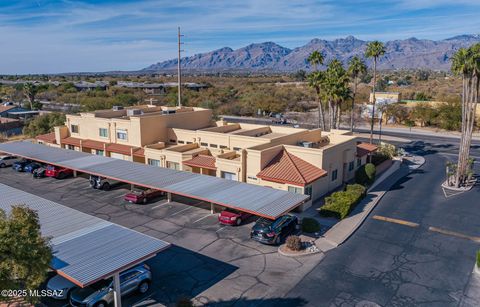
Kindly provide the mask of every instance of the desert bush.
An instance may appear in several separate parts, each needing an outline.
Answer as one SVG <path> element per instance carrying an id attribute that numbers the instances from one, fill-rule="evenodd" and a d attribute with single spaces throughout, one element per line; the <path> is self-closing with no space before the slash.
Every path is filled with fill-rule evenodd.
<path id="1" fill-rule="evenodd" d="M 375 165 L 371 163 L 366 163 L 368 164 L 363 165 L 359 168 L 357 170 L 355 173 L 355 179 L 356 183 L 363 185 L 370 185 L 374 182 L 375 178 L 376 169 Z"/>
<path id="2" fill-rule="evenodd" d="M 340 191 L 332 193 L 331 195 L 325 198 L 325 205 L 321 207 L 319 211 L 321 215 L 329 217 L 334 217 L 340 219 L 344 219 L 365 195 L 365 187 L 359 184 L 352 185 L 348 185 L 345 191 Z"/>
<path id="3" fill-rule="evenodd" d="M 286 242 L 287 249 L 288 248 L 293 251 L 299 251 L 302 249 L 302 245 L 300 237 L 295 235 L 294 235 L 287 237 Z"/>
<path id="4" fill-rule="evenodd" d="M 478 252 L 477 250 L 476 261 L 477 267 L 479 267 L 480 269 L 480 249 Z"/>
<path id="5" fill-rule="evenodd" d="M 395 146 L 391 144 L 382 142 L 378 148 L 377 152 L 391 159 L 395 156 L 397 155 L 397 150 Z"/>
<path id="6" fill-rule="evenodd" d="M 303 218 L 302 221 L 302 231 L 308 233 L 314 233 L 320 231 L 321 228 L 320 225 L 317 220 L 316 220 L 312 218 Z"/>

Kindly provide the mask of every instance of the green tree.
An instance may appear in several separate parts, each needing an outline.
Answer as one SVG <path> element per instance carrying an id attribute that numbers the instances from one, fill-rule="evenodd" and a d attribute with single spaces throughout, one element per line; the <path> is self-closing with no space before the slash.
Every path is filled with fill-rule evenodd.
<path id="1" fill-rule="evenodd" d="M 323 80 L 323 73 L 318 70 L 318 66 L 323 64 L 324 58 L 324 54 L 316 50 L 311 53 L 307 59 L 308 62 L 313 66 L 314 70 L 308 77 L 309 86 L 315 89 L 317 95 L 316 95 L 318 106 L 318 123 L 317 127 L 325 131 L 325 122 L 323 106 L 321 96 L 321 87 Z"/>
<path id="2" fill-rule="evenodd" d="M 52 259 L 52 250 L 50 244 L 50 239 L 41 236 L 38 214 L 34 211 L 22 205 L 13 206 L 9 215 L 0 209 L 0 289 L 11 289 L 20 290 L 37 289 L 47 276 L 47 271 Z M 26 300 L 33 303 L 37 301 L 39 297 L 25 297 Z M 0 301 L 7 301 L 12 298 L 4 296 L 0 296 Z"/>
<path id="3" fill-rule="evenodd" d="M 385 54 L 385 48 L 383 43 L 378 41 L 374 41 L 367 44 L 367 48 L 365 54 L 366 58 L 373 58 L 373 80 L 372 93 L 373 97 L 372 106 L 371 122 L 370 137 L 370 143 L 374 142 L 373 141 L 373 133 L 375 113 L 375 109 L 376 99 L 375 94 L 377 79 L 377 64 L 378 58 Z"/>
<path id="4" fill-rule="evenodd" d="M 468 161 L 470 153 L 470 148 L 475 119 L 477 103 L 480 97 L 479 93 L 480 89 L 480 42 L 467 49 L 461 47 L 452 59 L 452 65 L 451 69 L 454 74 L 462 76 L 462 98 L 461 102 L 462 108 L 461 135 L 456 173 L 455 178 L 455 187 L 465 184 L 467 177 Z"/>
<path id="5" fill-rule="evenodd" d="M 38 90 L 36 86 L 33 84 L 29 82 L 27 82 L 23 84 L 23 91 L 25 96 L 28 100 L 30 104 L 30 110 L 32 110 L 34 109 L 35 97 L 37 93 Z"/>
<path id="6" fill-rule="evenodd" d="M 425 126 L 430 126 L 434 124 L 435 120 L 438 115 L 437 110 L 431 106 L 427 103 L 419 103 L 412 109 L 411 116 L 415 121 L 420 122 L 420 126 L 424 127 Z"/>
<path id="7" fill-rule="evenodd" d="M 60 126 L 65 124 L 65 114 L 61 113 L 48 113 L 36 117 L 27 122 L 27 123 L 23 129 L 24 134 L 30 137 L 34 137 L 41 134 L 45 134 L 53 131 L 54 126 Z"/>
<path id="8" fill-rule="evenodd" d="M 326 71 L 324 80 L 325 96 L 327 97 L 329 113 L 329 129 L 336 129 L 339 124 L 341 107 L 344 103 L 350 96 L 350 91 L 348 86 L 349 80 L 347 72 L 340 61 L 335 59 L 329 63 Z"/>
<path id="9" fill-rule="evenodd" d="M 354 56 L 349 62 L 348 72 L 353 82 L 352 103 L 351 108 L 350 131 L 354 132 L 353 131 L 354 125 L 354 117 L 355 101 L 358 83 L 360 82 L 359 78 L 367 72 L 367 67 L 364 62 L 364 61 L 359 58 L 358 56 Z"/>

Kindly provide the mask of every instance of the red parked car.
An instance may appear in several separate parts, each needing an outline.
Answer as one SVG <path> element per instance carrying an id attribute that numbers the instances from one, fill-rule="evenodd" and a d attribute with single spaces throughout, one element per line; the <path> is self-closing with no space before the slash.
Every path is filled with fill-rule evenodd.
<path id="1" fill-rule="evenodd" d="M 242 224 L 242 222 L 246 220 L 250 217 L 251 217 L 251 214 L 244 212 L 237 211 L 232 209 L 226 209 L 218 215 L 218 219 L 221 224 L 228 225 L 234 225 L 238 226 Z"/>
<path id="2" fill-rule="evenodd" d="M 58 179 L 63 179 L 69 176 L 72 176 L 73 174 L 73 170 L 61 167 L 50 165 L 49 165 L 46 167 L 45 174 L 46 177 L 52 177 Z"/>
<path id="3" fill-rule="evenodd" d="M 141 203 L 145 204 L 146 203 L 152 199 L 163 195 L 164 194 L 162 191 L 151 189 L 147 189 L 149 190 L 132 191 L 128 193 L 124 196 L 124 200 L 133 203 L 137 204 Z"/>

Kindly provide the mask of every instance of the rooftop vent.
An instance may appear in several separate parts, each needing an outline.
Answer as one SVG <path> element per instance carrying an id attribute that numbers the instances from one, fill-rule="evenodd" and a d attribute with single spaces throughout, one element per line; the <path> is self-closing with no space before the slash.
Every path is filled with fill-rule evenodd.
<path id="1" fill-rule="evenodd" d="M 122 110 L 125 108 L 122 106 L 113 106 L 112 109 L 113 111 L 117 111 Z"/>
<path id="2" fill-rule="evenodd" d="M 138 109 L 127 109 L 127 116 L 141 115 L 143 114 L 142 110 Z"/>
<path id="3" fill-rule="evenodd" d="M 308 148 L 313 148 L 314 144 L 313 142 L 309 142 L 303 141 L 304 142 L 300 142 L 300 146 L 302 146 Z"/>

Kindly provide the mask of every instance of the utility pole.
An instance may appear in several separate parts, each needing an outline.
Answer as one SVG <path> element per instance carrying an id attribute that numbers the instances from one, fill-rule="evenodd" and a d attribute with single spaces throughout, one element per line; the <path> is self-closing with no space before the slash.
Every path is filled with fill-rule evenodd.
<path id="1" fill-rule="evenodd" d="M 178 100 L 178 107 L 180 107 L 182 106 L 181 99 L 181 52 L 184 50 L 181 50 L 181 45 L 183 44 L 181 41 L 181 37 L 184 35 L 181 35 L 180 28 L 179 26 L 178 28 L 178 61 L 177 65 L 178 83 L 178 96 L 177 94 Z"/>

